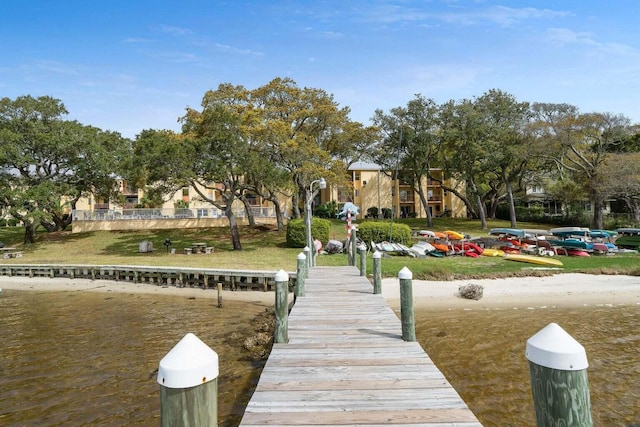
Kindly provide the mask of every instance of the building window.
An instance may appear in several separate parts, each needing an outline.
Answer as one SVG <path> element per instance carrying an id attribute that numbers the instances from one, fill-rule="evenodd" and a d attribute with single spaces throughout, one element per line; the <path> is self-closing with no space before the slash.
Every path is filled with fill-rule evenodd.
<path id="1" fill-rule="evenodd" d="M 360 174 L 359 172 L 355 172 L 354 176 L 354 180 L 357 181 L 361 180 L 360 179 Z"/>

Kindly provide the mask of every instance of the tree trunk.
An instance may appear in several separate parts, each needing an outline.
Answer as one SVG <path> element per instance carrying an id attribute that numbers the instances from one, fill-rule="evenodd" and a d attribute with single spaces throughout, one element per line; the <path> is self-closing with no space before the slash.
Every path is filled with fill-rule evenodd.
<path id="1" fill-rule="evenodd" d="M 37 224 L 32 221 L 28 220 L 24 220 L 25 225 L 24 244 L 30 244 L 35 243 L 35 236 L 37 225 Z"/>
<path id="2" fill-rule="evenodd" d="M 483 230 L 487 229 L 487 222 L 484 209 L 480 195 L 477 190 L 474 180 L 469 180 L 469 185 L 471 186 L 472 190 L 475 195 L 478 214 L 481 224 L 481 229 Z"/>
<path id="3" fill-rule="evenodd" d="M 295 192 L 292 197 L 292 214 L 294 218 L 301 218 L 300 210 L 299 205 L 299 195 Z"/>
<path id="4" fill-rule="evenodd" d="M 508 199 L 509 211 L 509 215 L 511 223 L 511 228 L 517 228 L 516 219 L 515 203 L 514 201 L 512 184 L 510 180 L 503 174 L 503 180 L 506 186 Z"/>
<path id="5" fill-rule="evenodd" d="M 424 196 L 424 192 L 421 181 L 419 178 L 418 183 L 418 192 L 423 208 L 425 209 L 427 221 L 427 227 L 432 229 L 433 225 L 433 219 L 432 214 L 429 208 L 428 202 L 428 198 Z"/>
<path id="6" fill-rule="evenodd" d="M 245 211 L 247 216 L 248 222 L 250 226 L 255 226 L 255 218 L 252 209 L 252 207 L 246 197 L 243 196 L 240 198 L 244 206 Z"/>
<path id="7" fill-rule="evenodd" d="M 284 222 L 282 209 L 279 201 L 278 201 L 276 197 L 272 202 L 274 204 L 274 208 L 276 217 L 277 229 L 279 231 L 284 231 Z"/>
<path id="8" fill-rule="evenodd" d="M 233 246 L 233 250 L 237 250 L 239 251 L 243 249 L 241 245 L 239 229 L 237 223 L 236 218 L 231 207 L 231 203 L 228 203 L 225 211 L 225 215 L 227 216 L 229 223 L 231 237 Z"/>
<path id="9" fill-rule="evenodd" d="M 593 218 L 592 224 L 592 228 L 597 229 L 603 229 L 603 217 L 602 213 L 603 203 L 601 198 L 597 191 L 593 191 L 592 194 Z"/>

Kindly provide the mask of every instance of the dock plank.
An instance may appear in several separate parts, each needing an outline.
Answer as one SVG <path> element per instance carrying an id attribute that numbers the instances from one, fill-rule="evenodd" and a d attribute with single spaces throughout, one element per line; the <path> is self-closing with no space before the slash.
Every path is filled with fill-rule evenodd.
<path id="1" fill-rule="evenodd" d="M 290 426 L 385 426 L 393 425 L 475 427 L 482 425 L 418 343 L 403 341 L 400 320 L 380 295 L 373 295 L 371 283 L 354 267 L 314 267 L 305 282 L 305 296 L 297 298 L 289 316 L 288 333 L 289 343 L 275 344 L 242 419 L 241 426 L 275 425 Z"/>

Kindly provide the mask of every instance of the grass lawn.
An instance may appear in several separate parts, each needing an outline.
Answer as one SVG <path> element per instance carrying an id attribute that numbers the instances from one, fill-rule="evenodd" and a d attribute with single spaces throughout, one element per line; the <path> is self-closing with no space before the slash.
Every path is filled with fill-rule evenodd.
<path id="1" fill-rule="evenodd" d="M 38 232 L 35 245 L 22 245 L 24 229 L 19 227 L 0 228 L 0 240 L 7 246 L 16 247 L 23 251 L 23 258 L 0 261 L 6 263 L 54 264 L 145 265 L 199 267 L 250 270 L 279 270 L 296 271 L 296 258 L 302 249 L 286 247 L 286 232 L 278 232 L 268 227 L 241 227 L 242 251 L 233 251 L 227 228 L 122 231 L 124 232 L 94 232 L 73 234 L 69 231 L 50 233 Z M 548 270 L 532 269 L 533 265 L 489 257 L 472 258 L 457 256 L 441 258 L 414 258 L 404 257 L 382 258 L 383 277 L 394 277 L 405 265 L 412 271 L 415 279 L 445 280 L 459 278 L 483 278 L 551 274 Z M 640 254 L 617 254 L 610 256 L 574 257 L 560 257 L 564 264 L 563 272 L 581 272 L 597 274 L 625 274 L 640 275 Z M 487 236 L 487 230 L 482 230 L 478 221 L 453 218 L 435 218 L 433 231 L 453 230 L 474 236 Z M 204 242 L 216 248 L 213 254 L 183 255 L 183 248 L 190 246 L 194 242 Z M 318 256 L 317 265 L 347 265 L 347 255 Z M 333 220 L 329 238 L 339 240 L 347 239 L 345 222 Z M 424 219 L 401 219 L 397 222 L 405 223 L 414 228 L 426 228 Z M 145 239 L 153 242 L 154 251 L 149 253 L 139 253 L 139 243 Z M 544 229 L 552 228 L 549 224 L 519 223 L 517 227 Z M 170 238 L 177 254 L 168 254 L 163 243 L 166 238 Z M 489 221 L 489 228 L 508 227 L 509 223 L 505 221 Z M 370 273 L 372 262 L 369 254 L 367 266 Z"/>

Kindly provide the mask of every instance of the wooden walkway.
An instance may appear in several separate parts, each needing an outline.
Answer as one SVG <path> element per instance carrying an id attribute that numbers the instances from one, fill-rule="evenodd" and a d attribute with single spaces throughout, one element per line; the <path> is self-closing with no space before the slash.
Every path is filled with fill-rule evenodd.
<path id="1" fill-rule="evenodd" d="M 417 342 L 403 342 L 399 319 L 380 294 L 374 295 L 369 281 L 354 267 L 314 267 L 305 283 L 305 297 L 298 297 L 289 315 L 288 344 L 275 344 L 241 422 L 242 426 L 272 425 L 291 426 L 328 426 L 345 425 L 356 426 L 408 425 L 415 426 L 482 426 L 477 419 Z"/>

